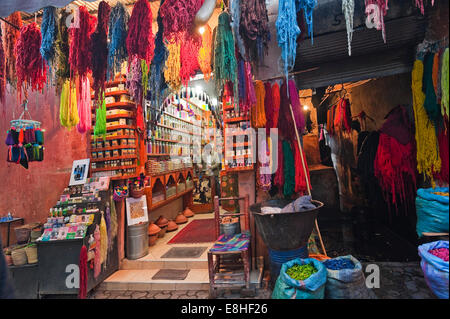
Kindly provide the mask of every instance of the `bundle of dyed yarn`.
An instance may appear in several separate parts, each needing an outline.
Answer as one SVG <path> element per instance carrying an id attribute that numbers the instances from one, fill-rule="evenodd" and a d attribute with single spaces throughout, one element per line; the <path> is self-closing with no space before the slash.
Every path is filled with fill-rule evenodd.
<path id="1" fill-rule="evenodd" d="M 427 251 L 431 254 L 447 262 L 449 261 L 449 249 L 447 248 L 436 248 L 438 249 L 434 249 Z"/>
<path id="2" fill-rule="evenodd" d="M 332 259 L 324 261 L 323 264 L 324 264 L 326 268 L 333 270 L 352 269 L 356 268 L 355 267 L 354 263 L 349 259 L 344 259 L 346 258 L 342 259 Z"/>
<path id="3" fill-rule="evenodd" d="M 286 272 L 292 279 L 301 281 L 305 280 L 315 273 L 317 272 L 317 270 L 314 266 L 310 264 L 305 264 L 307 265 L 295 265 L 288 269 Z"/>

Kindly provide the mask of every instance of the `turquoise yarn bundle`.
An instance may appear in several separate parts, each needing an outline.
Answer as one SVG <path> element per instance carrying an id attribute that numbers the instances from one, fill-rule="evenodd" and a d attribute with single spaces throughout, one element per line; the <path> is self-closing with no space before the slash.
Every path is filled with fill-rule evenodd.
<path id="1" fill-rule="evenodd" d="M 313 12 L 315 8 L 317 5 L 317 0 L 296 0 L 296 3 L 297 11 L 303 10 L 306 22 L 308 26 L 308 34 L 311 38 L 311 42 L 313 43 Z"/>
<path id="2" fill-rule="evenodd" d="M 43 15 L 41 29 L 42 36 L 42 40 L 40 50 L 41 55 L 46 62 L 50 69 L 53 64 L 55 56 L 55 44 L 57 32 L 56 15 L 56 7 L 48 6 L 43 9 Z"/>
<path id="3" fill-rule="evenodd" d="M 286 197 L 290 197 L 295 191 L 295 169 L 294 156 L 289 141 L 284 140 L 282 145 L 283 149 L 283 156 L 284 164 L 283 162 L 284 174 L 284 178 L 283 195 Z"/>
<path id="4" fill-rule="evenodd" d="M 109 23 L 109 33 L 108 37 L 110 40 L 108 48 L 108 63 L 107 76 L 108 80 L 114 77 L 115 73 L 120 71 L 121 65 L 128 57 L 126 45 L 126 40 L 128 32 L 128 23 L 130 16 L 127 10 L 124 5 L 119 1 L 112 9 L 110 14 Z"/>
<path id="5" fill-rule="evenodd" d="M 297 22 L 296 0 L 279 0 L 278 17 L 276 23 L 278 46 L 282 49 L 281 58 L 283 61 L 283 67 L 287 82 L 288 79 L 288 72 L 294 67 L 297 51 L 297 40 L 298 36 L 301 32 Z"/>

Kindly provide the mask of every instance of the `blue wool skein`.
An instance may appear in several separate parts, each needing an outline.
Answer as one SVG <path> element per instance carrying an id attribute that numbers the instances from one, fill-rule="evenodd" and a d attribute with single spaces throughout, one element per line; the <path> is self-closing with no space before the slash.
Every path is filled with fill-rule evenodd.
<path id="1" fill-rule="evenodd" d="M 352 269 L 356 268 L 355 267 L 354 263 L 349 259 L 343 258 L 345 259 L 332 259 L 324 261 L 323 264 L 324 264 L 326 268 L 333 270 Z"/>
<path id="2" fill-rule="evenodd" d="M 313 44 L 313 13 L 314 9 L 317 5 L 317 0 L 295 0 L 296 2 L 297 12 L 303 9 L 306 22 L 308 26 L 308 35 L 311 36 L 311 41 Z"/>
<path id="3" fill-rule="evenodd" d="M 109 33 L 108 37 L 110 41 L 108 49 L 108 61 L 107 76 L 108 80 L 114 77 L 114 73 L 119 70 L 123 61 L 127 59 L 128 53 L 127 55 L 126 40 L 128 32 L 128 21 L 130 17 L 128 12 L 122 3 L 118 2 L 112 9 L 110 14 L 109 27 Z"/>
<path id="4" fill-rule="evenodd" d="M 54 45 L 56 37 L 57 28 L 56 25 L 56 7 L 48 6 L 43 9 L 43 15 L 41 29 L 42 37 L 42 41 L 40 49 L 40 53 L 50 67 L 53 62 L 55 55 L 55 49 Z"/>

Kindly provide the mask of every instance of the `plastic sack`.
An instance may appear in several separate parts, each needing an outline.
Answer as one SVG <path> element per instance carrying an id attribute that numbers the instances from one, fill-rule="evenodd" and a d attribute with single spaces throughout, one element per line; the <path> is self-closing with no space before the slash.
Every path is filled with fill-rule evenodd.
<path id="1" fill-rule="evenodd" d="M 424 274 L 425 280 L 428 286 L 437 297 L 441 299 L 449 299 L 449 263 L 440 258 L 429 253 L 428 251 L 433 249 L 442 248 L 449 248 L 449 241 L 434 241 L 436 242 L 427 243 L 419 246 L 418 249 L 419 256 L 421 257 L 421 267 Z"/>
<path id="2" fill-rule="evenodd" d="M 357 259 L 350 255 L 344 256 L 331 259 L 336 260 L 350 259 L 355 266 L 354 269 L 348 269 L 334 270 L 326 268 L 327 274 L 327 281 L 325 287 L 325 299 L 370 299 L 369 291 L 365 283 L 365 279 L 361 264 Z"/>
<path id="3" fill-rule="evenodd" d="M 276 282 L 272 295 L 272 299 L 324 299 L 325 284 L 327 279 L 327 274 L 325 266 L 318 260 L 310 258 L 302 259 L 298 258 L 282 264 L 280 274 Z M 311 264 L 318 270 L 304 281 L 300 281 L 293 279 L 286 273 L 288 269 L 295 265 L 305 265 L 307 264 Z"/>
<path id="4" fill-rule="evenodd" d="M 416 202 L 417 219 L 416 230 L 419 237 L 422 237 L 424 232 L 439 233 L 449 233 L 449 197 L 433 194 L 436 192 L 443 192 L 448 193 L 450 188 L 446 187 L 447 188 L 438 188 L 418 189 L 417 193 Z"/>

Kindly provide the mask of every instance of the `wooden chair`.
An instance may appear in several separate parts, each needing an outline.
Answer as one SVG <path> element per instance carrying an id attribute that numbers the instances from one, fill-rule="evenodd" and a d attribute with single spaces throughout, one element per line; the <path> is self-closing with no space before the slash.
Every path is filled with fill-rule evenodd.
<path id="1" fill-rule="evenodd" d="M 217 289 L 240 288 L 250 289 L 250 243 L 249 200 L 249 195 L 243 197 L 220 198 L 216 195 L 214 199 L 215 227 L 217 241 L 214 245 L 208 252 L 208 263 L 210 286 L 210 298 L 217 298 Z M 239 221 L 243 216 L 244 224 L 241 223 L 241 233 L 231 236 L 220 235 L 220 228 L 221 218 L 228 216 L 240 216 Z M 220 213 L 220 201 L 230 201 L 231 200 L 237 201 L 244 200 L 244 209 L 238 213 Z"/>

